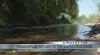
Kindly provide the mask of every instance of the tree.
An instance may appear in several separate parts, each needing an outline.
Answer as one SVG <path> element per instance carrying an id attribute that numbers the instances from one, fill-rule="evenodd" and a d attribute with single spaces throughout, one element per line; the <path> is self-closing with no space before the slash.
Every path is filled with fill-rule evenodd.
<path id="1" fill-rule="evenodd" d="M 99 21 L 97 22 L 100 22 L 100 0 L 94 0 L 92 1 L 96 4 L 97 8 L 97 12 L 98 16 L 97 16 Z"/>
<path id="2" fill-rule="evenodd" d="M 78 12 L 78 8 L 77 1 L 79 0 L 72 0 L 74 1 L 70 0 L 0 0 L 0 6 L 1 14 L 6 17 L 4 18 L 5 22 L 13 25 L 42 25 L 46 24 L 44 25 L 51 24 L 58 24 L 60 20 L 56 17 L 60 16 L 61 13 L 69 14 L 72 18 L 72 19 L 77 18 Z"/>

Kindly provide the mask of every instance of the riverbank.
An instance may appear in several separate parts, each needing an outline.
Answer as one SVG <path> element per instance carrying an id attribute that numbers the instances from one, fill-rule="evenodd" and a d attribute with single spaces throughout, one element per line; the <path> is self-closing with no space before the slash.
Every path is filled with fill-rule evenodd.
<path id="1" fill-rule="evenodd" d="M 100 23 L 96 24 L 85 24 L 85 25 L 90 27 L 91 29 L 91 31 L 88 31 L 90 32 L 84 35 L 89 37 L 85 39 L 88 40 L 100 40 Z"/>
<path id="2" fill-rule="evenodd" d="M 66 27 L 67 28 L 62 30 L 62 28 L 58 26 L 62 26 L 65 27 L 63 25 L 58 25 L 54 26 L 48 26 L 44 28 L 44 25 L 43 27 L 39 26 L 41 27 L 25 27 L 27 28 L 23 27 L 19 27 L 15 28 L 16 27 L 12 28 L 5 29 L 1 29 L 2 33 L 1 31 L 1 35 L 3 32 L 4 32 L 4 35 L 4 36 L 0 36 L 1 37 L 3 38 L 0 39 L 1 45 L 2 43 L 9 44 L 7 43 L 12 44 L 17 44 L 15 43 L 22 44 L 29 44 L 29 43 L 33 44 L 37 44 L 46 42 L 51 41 L 59 41 L 60 40 L 61 42 L 62 38 L 68 40 L 66 39 L 71 40 L 67 38 L 69 37 L 70 38 L 72 34 L 72 32 L 75 32 L 73 28 L 70 28 L 76 26 L 74 25 L 75 26 L 69 25 L 66 26 Z M 24 51 L 24 54 L 33 55 L 31 54 L 36 55 L 67 55 L 65 54 L 70 55 L 74 55 L 72 54 L 77 55 L 98 55 L 96 52 L 96 50 L 75 50 L 71 49 L 73 50 L 69 50 L 65 52 L 58 52 L 60 53 L 56 52 L 42 52 L 32 53 L 34 52 L 30 53 L 25 53 Z M 50 32 L 51 30 L 55 30 L 54 27 L 60 28 L 57 30 L 61 30 L 62 31 L 60 32 L 56 32 L 54 31 Z M 18 52 L 14 53 L 14 54 L 18 55 L 22 55 L 22 53 L 16 53 Z M 7 31 L 8 29 L 8 33 L 10 35 L 5 35 L 7 33 Z M 79 28 L 76 29 L 80 29 L 84 30 L 85 29 Z M 88 26 L 92 28 L 94 27 L 92 26 Z M 88 34 L 91 32 L 94 33 L 91 31 L 90 30 Z M 71 33 L 70 35 L 70 33 L 71 30 L 73 30 Z M 5 38 L 3 37 L 5 36 L 6 37 L 8 38 Z M 80 31 L 82 34 L 84 33 Z M 5 32 L 3 31 L 5 31 L 6 29 L 6 32 Z M 9 54 L 12 55 L 12 54 L 13 53 Z M 8 53 L 10 52 L 5 52 Z M 84 26 L 83 28 L 85 28 Z M 88 36 L 90 35 L 86 35 Z M 5 55 L 7 55 L 6 53 Z M 68 28 L 70 29 L 67 29 Z M 10 32 L 9 30 L 10 29 Z M 32 31 L 29 31 L 30 30 Z"/>
<path id="3" fill-rule="evenodd" d="M 100 23 L 88 23 L 83 25 L 89 26 L 93 26 L 97 24 L 100 24 Z"/>

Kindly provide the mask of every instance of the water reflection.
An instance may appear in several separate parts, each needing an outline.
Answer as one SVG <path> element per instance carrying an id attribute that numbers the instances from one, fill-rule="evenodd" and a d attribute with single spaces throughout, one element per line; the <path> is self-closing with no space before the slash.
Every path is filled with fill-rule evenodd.
<path id="1" fill-rule="evenodd" d="M 14 43 L 12 42 L 17 43 L 42 43 L 46 41 L 55 41 L 53 40 L 57 41 L 61 40 L 59 41 L 64 40 L 74 40 L 77 38 L 71 38 L 75 36 L 81 38 L 79 39 L 83 39 L 85 36 L 82 35 L 88 32 L 85 32 L 90 30 L 90 28 L 82 25 L 73 25 L 65 24 L 63 25 L 56 25 L 46 26 L 42 26 L 28 27 L 20 27 L 6 28 L 0 28 L 0 36 L 1 38 L 0 39 L 3 39 L 1 40 L 3 44 L 4 42 L 9 43 Z"/>
<path id="2" fill-rule="evenodd" d="M 41 26 L 37 27 L 39 26 L 31 27 L 20 27 L 6 28 L 0 28 L 0 43 L 42 43 L 48 41 L 54 41 L 54 40 L 58 41 L 61 40 L 59 41 L 64 40 L 75 40 L 78 38 L 77 37 L 81 39 L 83 39 L 87 36 L 84 36 L 84 34 L 88 33 L 89 30 L 92 30 L 88 27 L 83 25 L 69 25 L 65 24 L 67 25 L 57 25 L 45 26 Z M 31 52 L 22 52 L 24 53 L 18 52 L 15 53 L 9 52 L 8 51 L 6 55 L 8 54 L 11 55 L 33 55 L 31 54 L 36 55 L 67 55 L 65 54 L 70 55 L 81 55 L 79 54 L 85 55 L 83 54 L 89 51 L 81 50 L 74 50 L 77 51 L 70 54 L 69 54 L 65 52 L 47 52 L 43 53 L 45 52 L 39 52 L 41 53 L 38 52 L 34 53 L 36 52 L 31 53 L 33 52 L 29 53 Z M 77 38 L 73 38 L 74 37 L 75 37 Z"/>
<path id="3" fill-rule="evenodd" d="M 90 33 L 88 32 L 92 29 L 91 28 L 83 25 L 78 25 L 77 28 L 77 36 L 81 39 L 83 39 L 87 37 L 88 36 L 84 36 L 84 34 Z"/>

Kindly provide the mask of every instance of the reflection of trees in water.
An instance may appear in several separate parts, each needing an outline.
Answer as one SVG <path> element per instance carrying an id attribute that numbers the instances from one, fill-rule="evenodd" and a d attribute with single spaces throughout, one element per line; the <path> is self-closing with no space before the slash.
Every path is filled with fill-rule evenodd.
<path id="1" fill-rule="evenodd" d="M 25 43 L 26 43 L 26 42 L 23 41 L 27 40 L 27 42 L 28 43 L 32 43 L 30 42 L 37 43 L 38 43 L 46 41 L 55 41 L 53 40 L 57 41 L 55 40 L 61 40 L 59 41 L 67 39 L 66 40 L 68 39 L 70 40 L 73 38 L 70 38 L 74 36 L 72 35 L 75 35 L 77 32 L 77 26 L 72 26 L 74 25 L 70 26 L 66 25 L 67 26 L 63 25 L 65 26 L 58 26 L 51 28 L 34 28 L 27 31 L 28 30 L 20 29 L 22 30 L 18 29 L 20 30 L 17 29 L 13 30 L 9 32 L 9 31 L 5 33 L 4 31 L 2 35 L 0 35 L 0 37 L 3 37 L 0 39 L 4 39 L 2 40 L 6 39 L 12 43 L 16 40 L 17 42 L 19 38 L 20 39 L 24 40 L 20 42 Z M 3 35 L 4 34 L 6 35 Z M 12 40 L 13 39 L 15 40 Z"/>
<path id="2" fill-rule="evenodd" d="M 68 25 L 64 26 L 58 26 L 51 28 L 43 29 L 39 29 L 35 31 L 41 34 L 50 34 L 48 35 L 53 34 L 55 34 L 53 35 L 59 37 L 57 38 L 62 38 L 62 39 L 67 37 L 68 38 L 72 37 L 73 35 L 77 33 L 77 26 L 71 25 L 73 26 L 69 26 Z"/>
<path id="3" fill-rule="evenodd" d="M 61 26 L 56 28 L 55 29 L 55 30 L 58 34 L 59 32 L 59 37 L 66 38 L 66 37 L 70 38 L 71 37 L 75 34 L 77 33 L 77 26 Z"/>

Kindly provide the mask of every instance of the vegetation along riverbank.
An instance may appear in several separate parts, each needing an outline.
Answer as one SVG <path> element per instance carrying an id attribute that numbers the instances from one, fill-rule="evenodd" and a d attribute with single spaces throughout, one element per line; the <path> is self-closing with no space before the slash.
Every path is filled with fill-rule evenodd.
<path id="1" fill-rule="evenodd" d="M 81 35 L 82 37 L 87 36 L 89 37 L 84 40 L 100 40 L 100 24 L 97 23 L 100 23 L 100 1 L 95 0 L 94 2 L 97 1 L 95 7 L 96 5 L 97 12 L 90 14 L 87 18 L 87 14 L 79 15 L 79 13 L 80 11 L 78 2 L 82 0 L 0 0 L 0 44 L 33 44 L 37 44 L 46 42 L 51 41 L 60 41 L 77 40 L 72 37 L 79 35 L 77 34 L 78 28 L 77 24 L 83 24 L 81 25 L 88 24 L 87 26 L 89 26 L 92 30 L 88 33 L 83 36 Z M 94 53 L 97 51 L 91 50 L 77 50 L 79 51 L 74 50 L 70 50 L 67 52 L 68 51 L 64 52 L 40 52 L 34 53 L 36 52 L 29 53 L 23 52 L 18 54 L 18 53 L 13 53 L 6 52 L 9 53 L 4 55 L 8 55 L 41 55 L 98 55 Z M 63 26 L 63 24 L 75 24 L 77 25 L 65 25 Z M 50 28 L 43 28 L 40 26 L 47 26 Z M 56 25 L 55 27 L 51 27 L 48 25 Z M 90 25 L 89 23 L 94 23 L 94 25 Z M 85 30 L 84 26 L 80 29 L 83 31 L 82 28 L 84 28 Z M 59 24 L 62 25 L 62 26 L 59 26 Z M 86 9 L 85 11 L 82 12 L 86 12 Z M 82 34 L 84 33 L 82 32 L 81 32 Z M 84 4 L 86 4 L 85 2 Z M 88 6 L 87 4 L 86 6 Z M 82 7 L 84 7 L 83 5 Z M 24 28 L 21 28 L 22 27 Z M 70 54 L 71 53 L 73 54 Z"/>

